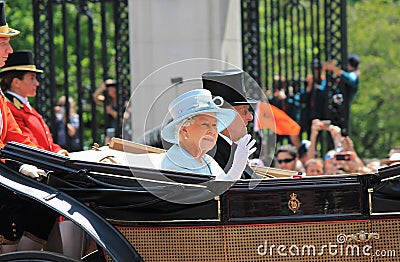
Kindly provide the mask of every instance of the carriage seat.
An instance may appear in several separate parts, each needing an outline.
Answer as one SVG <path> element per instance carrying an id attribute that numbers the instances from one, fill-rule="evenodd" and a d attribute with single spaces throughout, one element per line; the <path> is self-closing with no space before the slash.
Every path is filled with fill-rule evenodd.
<path id="1" fill-rule="evenodd" d="M 112 149 L 107 146 L 103 146 L 96 149 L 70 153 L 69 156 L 71 160 L 81 160 L 93 162 L 97 162 L 113 164 L 143 168 L 156 169 L 160 169 L 162 160 L 164 156 L 164 153 L 155 153 L 139 154 L 126 152 L 119 150 Z"/>

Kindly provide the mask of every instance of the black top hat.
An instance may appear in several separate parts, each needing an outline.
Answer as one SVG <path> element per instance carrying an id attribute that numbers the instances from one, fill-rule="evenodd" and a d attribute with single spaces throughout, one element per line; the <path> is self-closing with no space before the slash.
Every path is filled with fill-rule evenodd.
<path id="1" fill-rule="evenodd" d="M 0 37 L 7 37 L 16 36 L 20 33 L 19 31 L 8 27 L 8 25 L 6 21 L 5 9 L 5 5 L 4 0 L 0 0 Z"/>
<path id="2" fill-rule="evenodd" d="M 0 76 L 7 72 L 14 71 L 26 71 L 39 73 L 43 73 L 43 70 L 39 69 L 37 69 L 35 65 L 33 60 L 33 56 L 31 51 L 17 51 L 15 52 L 10 54 L 3 67 L 0 72 Z"/>
<path id="3" fill-rule="evenodd" d="M 232 70 L 214 71 L 206 72 L 202 74 L 203 88 L 207 89 L 211 92 L 213 96 L 220 96 L 228 103 L 233 106 L 251 104 L 256 103 L 259 101 L 247 97 L 246 92 L 246 88 L 244 82 L 244 71 L 236 69 L 230 69 Z"/>

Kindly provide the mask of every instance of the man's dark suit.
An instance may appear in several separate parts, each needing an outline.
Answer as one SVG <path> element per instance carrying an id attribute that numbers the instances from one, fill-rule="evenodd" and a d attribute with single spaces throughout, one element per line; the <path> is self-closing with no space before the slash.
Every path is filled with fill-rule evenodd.
<path id="1" fill-rule="evenodd" d="M 225 172 L 228 172 L 232 165 L 235 149 L 236 144 L 230 145 L 224 138 L 219 135 L 217 140 L 216 145 L 212 150 L 208 152 L 209 155 L 213 157 L 220 166 L 220 167 L 224 169 Z M 246 165 L 245 169 L 241 177 L 243 179 L 257 178 L 257 176 L 254 171 L 250 166 Z"/>

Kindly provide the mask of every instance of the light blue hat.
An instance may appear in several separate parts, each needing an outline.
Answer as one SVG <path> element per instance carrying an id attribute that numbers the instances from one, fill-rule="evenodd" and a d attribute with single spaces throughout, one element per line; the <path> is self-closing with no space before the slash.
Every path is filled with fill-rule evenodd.
<path id="1" fill-rule="evenodd" d="M 204 113 L 215 113 L 216 115 L 218 132 L 220 132 L 228 127 L 232 123 L 236 116 L 236 112 L 231 109 L 220 108 L 224 101 L 223 101 L 222 97 L 216 97 L 213 99 L 210 91 L 205 89 L 195 89 L 181 95 L 172 101 L 169 106 L 168 109 L 173 119 L 170 123 L 163 127 L 161 134 L 162 138 L 166 141 L 174 144 L 178 144 L 176 137 L 176 126 L 184 120 L 193 116 Z"/>

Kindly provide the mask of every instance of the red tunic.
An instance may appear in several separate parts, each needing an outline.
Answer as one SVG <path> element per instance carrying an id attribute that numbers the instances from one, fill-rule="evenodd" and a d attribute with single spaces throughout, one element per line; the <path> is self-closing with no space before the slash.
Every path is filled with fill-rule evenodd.
<path id="1" fill-rule="evenodd" d="M 29 108 L 19 100 L 15 97 L 10 94 L 6 94 L 6 98 L 8 106 L 10 109 L 23 134 L 29 136 L 30 140 L 40 148 L 49 151 L 57 153 L 62 149 L 58 144 L 54 143 L 51 134 L 50 129 L 44 121 L 41 115 L 33 108 Z"/>
<path id="2" fill-rule="evenodd" d="M 10 110 L 5 101 L 5 98 L 0 93 L 0 109 L 1 113 L 0 126 L 0 148 L 3 148 L 7 142 L 13 141 L 17 142 L 36 147 L 36 145 L 32 143 L 28 136 L 22 133 L 22 132 L 14 118 Z"/>

